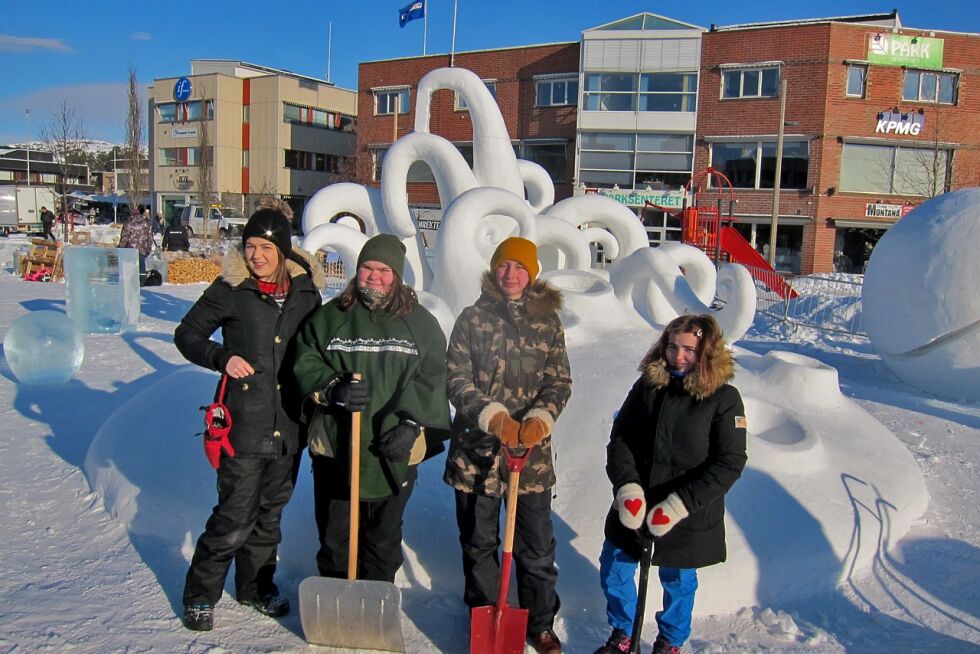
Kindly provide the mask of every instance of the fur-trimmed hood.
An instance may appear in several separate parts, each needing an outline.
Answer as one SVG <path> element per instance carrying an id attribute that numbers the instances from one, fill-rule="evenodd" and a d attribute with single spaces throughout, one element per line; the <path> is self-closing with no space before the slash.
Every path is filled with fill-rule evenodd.
<path id="1" fill-rule="evenodd" d="M 525 293 L 527 312 L 528 318 L 538 318 L 555 313 L 562 308 L 562 295 L 560 291 L 546 281 L 538 279 L 529 285 Z M 495 303 L 506 304 L 507 300 L 498 288 L 492 271 L 486 271 L 481 280 L 482 295 Z"/>
<path id="2" fill-rule="evenodd" d="M 238 242 L 232 242 L 223 257 L 221 278 L 232 287 L 237 287 L 252 276 L 245 262 L 243 246 Z M 322 267 L 312 254 L 293 245 L 292 253 L 306 261 L 312 272 L 312 282 L 318 291 L 325 287 L 325 275 Z M 286 259 L 287 271 L 291 278 L 307 274 L 306 270 L 293 260 Z"/>
<path id="3" fill-rule="evenodd" d="M 721 352 L 717 356 L 714 362 L 712 374 L 707 377 L 701 374 L 700 370 L 696 369 L 683 378 L 683 386 L 685 391 L 697 400 L 701 400 L 712 395 L 734 376 L 734 360 L 728 348 L 720 348 Z M 661 357 L 654 358 L 655 344 L 645 355 L 639 367 L 644 380 L 647 384 L 655 388 L 663 388 L 669 383 L 671 376 L 667 368 L 667 362 Z"/>

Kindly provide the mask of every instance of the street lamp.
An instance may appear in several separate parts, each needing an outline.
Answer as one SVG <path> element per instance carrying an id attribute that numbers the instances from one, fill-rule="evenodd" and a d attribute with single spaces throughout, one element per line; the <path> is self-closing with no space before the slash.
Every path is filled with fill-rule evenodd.
<path id="1" fill-rule="evenodd" d="M 26 148 L 27 160 L 27 186 L 30 186 L 30 146 L 29 142 Z M 27 108 L 29 109 L 25 109 L 25 114 L 28 126 L 28 135 L 30 132 L 29 122 L 31 109 Z"/>

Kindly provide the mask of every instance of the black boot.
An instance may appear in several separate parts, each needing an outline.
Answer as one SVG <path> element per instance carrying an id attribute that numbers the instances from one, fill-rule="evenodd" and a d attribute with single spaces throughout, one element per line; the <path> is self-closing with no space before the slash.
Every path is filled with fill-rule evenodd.
<path id="1" fill-rule="evenodd" d="M 182 617 L 182 623 L 187 629 L 195 631 L 209 631 L 213 629 L 213 605 L 209 604 L 198 604 L 194 605 L 189 605 L 184 607 L 184 613 Z"/>
<path id="2" fill-rule="evenodd" d="M 630 652 L 631 638 L 627 633 L 619 629 L 614 629 L 604 645 L 597 649 L 594 654 L 624 654 Z"/>
<path id="3" fill-rule="evenodd" d="M 261 594 L 256 598 L 248 599 L 238 599 L 238 602 L 243 605 L 250 606 L 262 614 L 272 617 L 280 617 L 289 613 L 290 607 L 289 601 L 277 592 L 273 593 Z"/>

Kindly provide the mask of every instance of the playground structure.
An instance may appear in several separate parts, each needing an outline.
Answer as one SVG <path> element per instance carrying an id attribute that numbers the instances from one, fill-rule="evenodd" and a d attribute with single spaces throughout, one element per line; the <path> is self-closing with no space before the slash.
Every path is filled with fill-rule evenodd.
<path id="1" fill-rule="evenodd" d="M 685 186 L 684 207 L 679 211 L 660 206 L 646 201 L 644 211 L 650 208 L 680 217 L 682 226 L 682 242 L 702 250 L 716 265 L 724 262 L 744 264 L 753 278 L 784 299 L 796 297 L 796 293 L 770 264 L 732 225 L 735 221 L 733 214 L 735 198 L 731 182 L 723 173 L 709 166 L 703 170 L 695 172 Z M 727 192 L 727 217 L 722 221 L 722 204 L 726 201 L 719 197 L 715 206 L 703 205 L 698 202 L 699 189 L 698 182 L 703 179 L 718 179 L 718 187 Z"/>

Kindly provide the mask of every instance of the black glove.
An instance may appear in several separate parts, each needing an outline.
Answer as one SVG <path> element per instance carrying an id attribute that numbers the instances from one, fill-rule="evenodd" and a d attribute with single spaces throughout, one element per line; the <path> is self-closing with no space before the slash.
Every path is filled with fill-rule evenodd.
<path id="1" fill-rule="evenodd" d="M 419 425 L 408 422 L 402 422 L 381 436 L 378 442 L 378 450 L 381 455 L 392 461 L 403 461 L 409 458 L 414 444 L 420 433 Z"/>
<path id="2" fill-rule="evenodd" d="M 370 384 L 365 380 L 355 380 L 351 377 L 347 377 L 334 384 L 329 393 L 329 399 L 332 404 L 346 408 L 352 412 L 357 412 L 362 411 L 367 407 L 370 397 Z"/>

